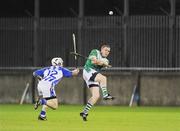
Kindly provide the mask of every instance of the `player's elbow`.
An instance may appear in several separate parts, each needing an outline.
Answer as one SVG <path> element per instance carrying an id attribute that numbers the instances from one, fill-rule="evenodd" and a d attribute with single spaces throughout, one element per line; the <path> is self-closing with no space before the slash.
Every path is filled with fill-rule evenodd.
<path id="1" fill-rule="evenodd" d="M 35 71 L 34 73 L 33 71 L 33 75 L 34 77 L 37 76 Z"/>

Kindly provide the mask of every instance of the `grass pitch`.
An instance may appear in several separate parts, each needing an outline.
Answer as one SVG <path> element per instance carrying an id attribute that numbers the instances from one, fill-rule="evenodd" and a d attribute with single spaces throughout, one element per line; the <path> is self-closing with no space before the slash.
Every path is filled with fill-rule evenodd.
<path id="1" fill-rule="evenodd" d="M 33 105 L 0 105 L 0 131 L 180 131 L 180 107 L 136 107 L 128 108 L 130 107 L 112 106 L 96 106 L 90 111 L 87 122 L 82 121 L 79 114 L 84 106 L 73 106 L 65 105 L 61 106 L 55 111 L 49 109 L 47 113 L 47 121 L 37 121 L 37 117 L 40 111 L 40 109 L 36 111 L 33 109 Z"/>

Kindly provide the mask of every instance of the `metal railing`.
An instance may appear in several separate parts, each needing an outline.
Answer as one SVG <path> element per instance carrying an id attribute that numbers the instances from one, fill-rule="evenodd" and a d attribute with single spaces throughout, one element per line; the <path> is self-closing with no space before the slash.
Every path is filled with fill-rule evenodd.
<path id="1" fill-rule="evenodd" d="M 176 20 L 173 33 L 170 24 L 170 16 L 129 16 L 127 23 L 127 42 L 125 46 L 124 39 L 124 30 L 123 26 L 124 22 L 121 16 L 109 16 L 107 17 L 84 17 L 83 21 L 82 30 L 82 38 L 81 45 L 77 46 L 82 48 L 76 50 L 84 55 L 88 55 L 91 49 L 98 48 L 101 41 L 104 41 L 110 44 L 111 48 L 111 53 L 109 57 L 111 64 L 115 67 L 126 67 L 163 68 L 180 68 L 180 39 L 180 27 L 179 23 L 180 17 L 176 15 Z M 0 67 L 33 67 L 33 18 L 0 18 L 0 43 Z M 68 53 L 74 50 L 73 49 L 72 33 L 78 34 L 77 23 L 78 25 L 78 18 L 40 18 L 39 36 L 39 40 L 38 47 L 39 54 L 38 58 L 39 66 L 48 66 L 52 57 L 61 56 L 64 60 L 66 66 L 73 67 L 75 63 L 73 57 Z M 79 60 L 78 66 L 83 66 L 85 60 Z M 77 44 L 79 44 L 79 42 L 77 38 Z M 173 41 L 169 38 L 172 37 Z"/>

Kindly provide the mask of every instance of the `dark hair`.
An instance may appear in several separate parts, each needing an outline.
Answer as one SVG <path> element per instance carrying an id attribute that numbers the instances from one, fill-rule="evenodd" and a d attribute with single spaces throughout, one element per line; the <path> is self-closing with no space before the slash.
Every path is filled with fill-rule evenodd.
<path id="1" fill-rule="evenodd" d="M 100 46 L 100 50 L 101 49 L 105 47 L 111 48 L 110 47 L 110 45 L 105 42 L 102 42 Z"/>

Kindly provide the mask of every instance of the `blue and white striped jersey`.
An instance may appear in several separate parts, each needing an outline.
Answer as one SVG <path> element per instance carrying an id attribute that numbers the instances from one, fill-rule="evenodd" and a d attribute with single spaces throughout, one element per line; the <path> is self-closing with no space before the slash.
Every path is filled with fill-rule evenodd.
<path id="1" fill-rule="evenodd" d="M 53 86 L 57 85 L 63 77 L 70 77 L 72 76 L 72 72 L 69 70 L 65 68 L 58 66 L 51 66 L 49 67 L 44 68 L 34 71 L 33 74 L 34 76 L 38 76 L 42 78 L 40 82 L 41 83 L 47 84 Z"/>

